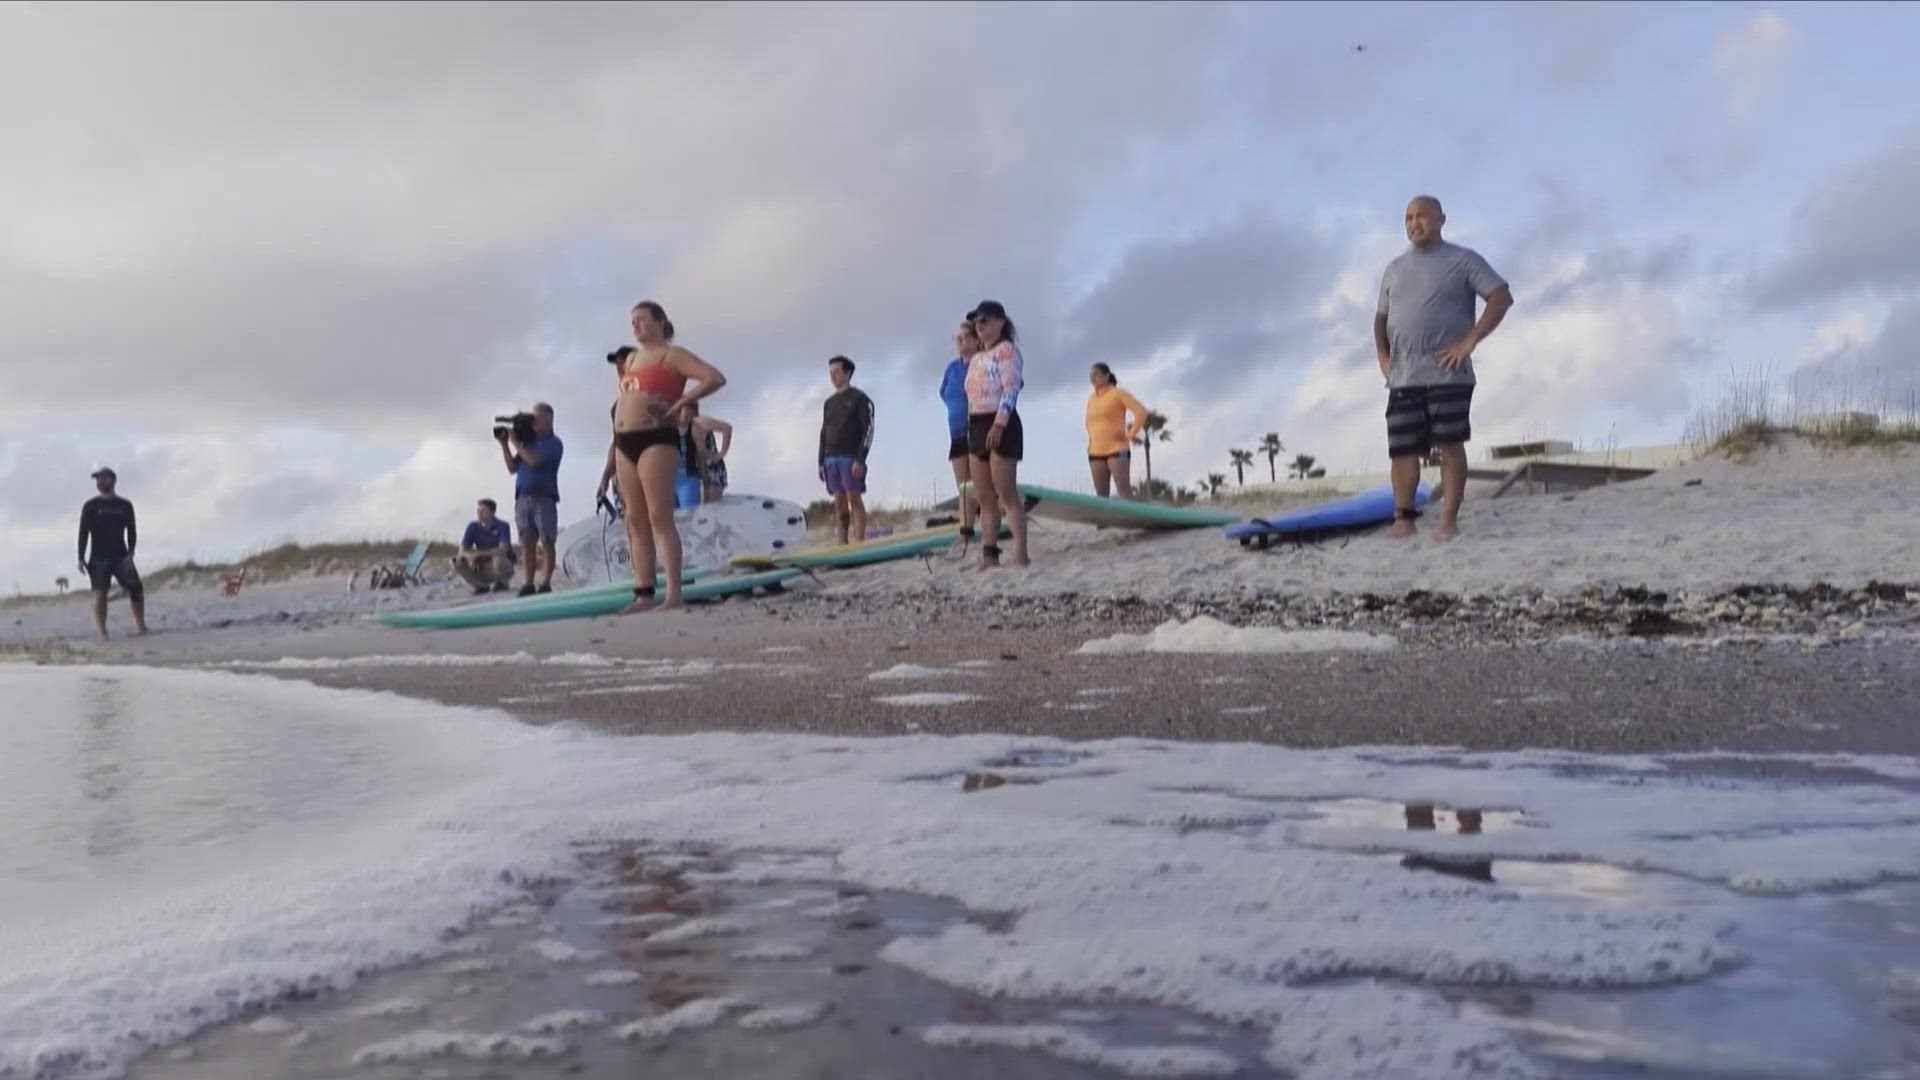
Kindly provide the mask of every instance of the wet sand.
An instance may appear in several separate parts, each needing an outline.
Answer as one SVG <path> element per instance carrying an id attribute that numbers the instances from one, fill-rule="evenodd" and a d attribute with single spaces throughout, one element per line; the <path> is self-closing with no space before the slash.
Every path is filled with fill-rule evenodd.
<path id="1" fill-rule="evenodd" d="M 213 666 L 509 711 L 535 725 L 572 721 L 620 735 L 730 730 L 862 735 L 985 732 L 1092 740 L 1125 736 L 1320 746 L 1390 744 L 1657 754 L 1727 752 L 1685 768 L 1816 782 L 1846 779 L 1841 773 L 1734 755 L 1795 752 L 1920 754 L 1920 642 L 1898 636 L 1816 645 L 1790 638 L 1483 641 L 1400 628 L 1405 643 L 1389 651 L 1269 655 L 1075 655 L 1083 641 L 1151 628 L 1150 618 L 1093 622 L 975 608 L 935 620 L 778 599 L 668 614 L 468 631 L 398 631 L 362 624 L 233 628 L 152 637 L 95 651 L 96 661 Z M 449 943 L 456 953 L 212 1029 L 142 1062 L 138 1080 L 262 1077 L 446 1078 L 631 1076 L 1073 1078 L 1122 1075 L 1061 1050 L 953 1049 L 929 1041 L 930 1025 L 1033 1025 L 1070 1029 L 1103 1048 L 1183 1047 L 1232 1057 L 1241 1077 L 1285 1076 L 1260 1060 L 1258 1034 L 1184 1013 L 1120 1002 L 988 1000 L 878 960 L 886 940 L 995 916 L 920 897 L 879 894 L 833 882 L 750 884 L 695 880 L 741 853 L 625 847 L 584 850 L 578 878 L 529 884 L 525 903 L 485 915 Z M 1909 882 L 1842 896 L 1752 901 L 1753 951 L 1782 959 L 1729 976 L 1652 992 L 1478 991 L 1449 996 L 1457 1007 L 1497 1017 L 1564 1076 L 1692 1078 L 1723 1011 L 1770 1007 L 1796 1039 L 1862 1047 L 1862 1062 L 1911 1061 L 1920 1078 L 1920 996 L 1888 1011 L 1882 988 L 1853 985 L 1845 955 L 1909 948 L 1918 894 Z M 247 668 L 287 658 L 518 655 L 535 659 L 468 664 Z M 1495 862 L 1470 872 L 1549 891 L 1585 888 L 1578 869 Z M 1720 1054 L 1727 1077 L 1813 1076 L 1778 1052 Z M 713 1014 L 669 1035 L 622 1037 L 623 1025 L 706 1002 Z M 1668 879 L 1607 869 L 1608 888 L 1671 889 Z M 721 918 L 720 931 L 666 942 L 651 939 L 704 918 Z M 1408 860 L 1409 873 L 1459 873 L 1460 868 Z M 912 678 L 872 678 L 902 664 L 919 668 Z M 567 662 L 568 654 L 642 663 Z"/>
<path id="2" fill-rule="evenodd" d="M 577 669 L 542 663 L 326 668 L 274 672 L 331 686 L 387 690 L 452 704 L 502 708 L 537 724 L 573 719 L 616 733 L 758 730 L 845 734 L 1000 732 L 1091 739 L 1125 736 L 1280 743 L 1305 747 L 1368 744 L 1455 745 L 1478 749 L 1554 748 L 1598 752 L 1854 752 L 1920 754 L 1920 638 L 1905 636 L 1810 645 L 1804 640 L 1755 636 L 1713 644 L 1690 638 L 1478 642 L 1457 633 L 1426 641 L 1418 628 L 1382 627 L 1404 641 L 1391 651 L 1264 655 L 1164 654 L 1074 655 L 1083 641 L 1151 628 L 1150 619 L 1063 622 L 988 611 L 955 611 L 930 623 L 779 598 L 684 612 L 459 631 L 402 631 L 357 622 L 313 629 L 231 629 L 152 637 L 99 650 L 97 659 L 147 664 L 202 664 L 383 655 L 553 656 L 580 652 L 622 660 L 712 661 L 716 668 L 654 678 L 623 668 Z M 949 670 L 922 678 L 875 680 L 871 675 L 902 664 Z M 971 696 L 947 703 L 893 704 L 882 699 L 918 694 Z"/>

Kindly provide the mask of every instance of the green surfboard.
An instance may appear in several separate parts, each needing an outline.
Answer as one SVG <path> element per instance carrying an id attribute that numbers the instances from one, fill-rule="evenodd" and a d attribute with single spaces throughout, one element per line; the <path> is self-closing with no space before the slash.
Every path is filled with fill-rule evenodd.
<path id="1" fill-rule="evenodd" d="M 1223 526 L 1241 521 L 1241 516 L 1221 511 L 1171 506 L 1159 503 L 1130 501 L 1021 483 L 1018 487 L 1030 516 L 1102 527 L 1153 530 L 1180 529 Z"/>
<path id="2" fill-rule="evenodd" d="M 389 626 L 439 629 L 463 629 L 609 615 L 624 609 L 633 599 L 632 587 L 624 583 L 486 604 L 424 611 L 384 613 L 373 617 L 375 621 Z M 755 574 L 707 577 L 683 587 L 682 596 L 689 603 L 748 593 L 763 589 L 775 590 L 805 571 L 785 568 Z"/>

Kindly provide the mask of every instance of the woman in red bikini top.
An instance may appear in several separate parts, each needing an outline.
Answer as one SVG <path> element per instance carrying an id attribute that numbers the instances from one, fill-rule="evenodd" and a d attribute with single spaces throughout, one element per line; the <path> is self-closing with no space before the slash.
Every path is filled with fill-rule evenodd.
<path id="1" fill-rule="evenodd" d="M 626 610 L 627 614 L 654 608 L 656 563 L 664 578 L 665 598 L 659 607 L 681 607 L 682 548 L 674 517 L 676 475 L 681 468 L 679 433 L 682 413 L 693 403 L 714 393 L 727 383 L 723 374 L 686 348 L 673 344 L 674 329 L 663 308 L 652 300 L 635 304 L 631 314 L 636 347 L 616 360 L 619 394 L 615 403 L 609 460 L 626 509 L 625 523 L 634 578 L 635 600 Z"/>

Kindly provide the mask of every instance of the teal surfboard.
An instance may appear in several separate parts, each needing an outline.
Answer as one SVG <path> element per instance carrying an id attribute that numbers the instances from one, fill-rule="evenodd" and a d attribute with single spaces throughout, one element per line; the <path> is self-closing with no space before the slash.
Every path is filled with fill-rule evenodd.
<path id="1" fill-rule="evenodd" d="M 388 626 L 442 629 L 463 629 L 609 615 L 624 609 L 633 599 L 631 585 L 609 585 L 487 604 L 423 611 L 386 613 L 374 616 L 374 620 Z M 804 571 L 784 568 L 755 574 L 705 577 L 683 587 L 682 596 L 689 603 L 779 587 Z"/>
<path id="2" fill-rule="evenodd" d="M 1031 516 L 1095 526 L 1152 530 L 1179 529 L 1222 526 L 1242 520 L 1237 515 L 1220 511 L 1108 498 L 1032 485 L 1022 484 L 1018 486 Z"/>
<path id="3" fill-rule="evenodd" d="M 781 566 L 815 569 L 854 567 L 909 557 L 951 547 L 959 538 L 957 525 L 894 537 L 886 537 L 819 551 L 784 554 L 777 557 Z"/>

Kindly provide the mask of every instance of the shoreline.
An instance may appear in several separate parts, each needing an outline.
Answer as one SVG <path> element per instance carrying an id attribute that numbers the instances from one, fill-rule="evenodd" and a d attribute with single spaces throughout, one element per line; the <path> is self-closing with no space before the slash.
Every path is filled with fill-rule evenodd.
<path id="1" fill-rule="evenodd" d="M 1482 611 L 1471 618 L 1408 615 L 1404 603 L 1371 611 L 1341 605 L 1334 619 L 1289 618 L 1254 600 L 1256 623 L 1310 633 L 1327 629 L 1390 635 L 1398 643 L 1377 651 L 1080 654 L 1084 642 L 1149 631 L 1165 620 L 1208 616 L 1208 605 L 1039 601 L 898 597 L 884 605 L 859 596 L 799 592 L 677 613 L 452 631 L 395 630 L 357 622 L 270 631 L 241 627 L 157 636 L 90 652 L 85 661 L 237 670 L 505 711 L 536 725 L 576 721 L 611 734 L 766 731 L 856 735 L 999 733 L 1080 740 L 1128 737 L 1257 742 L 1306 747 L 1396 744 L 1496 750 L 1531 748 L 1613 753 L 1920 753 L 1910 702 L 1920 693 L 1920 639 L 1909 604 L 1883 601 L 1872 628 L 1852 635 L 1779 633 L 1632 635 L 1614 621 L 1582 622 L 1610 634 L 1522 633 Z M 1213 607 L 1222 614 L 1247 616 L 1247 608 Z"/>

